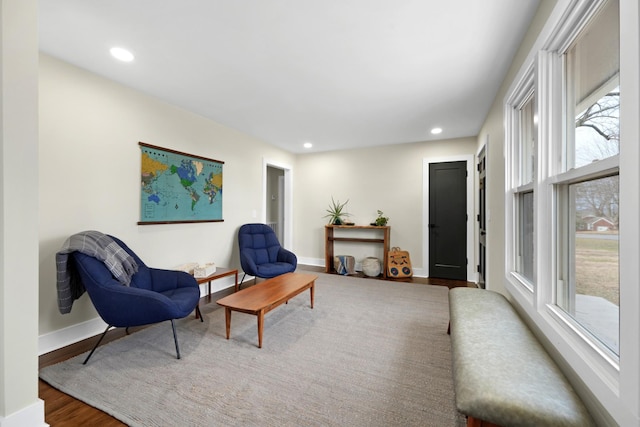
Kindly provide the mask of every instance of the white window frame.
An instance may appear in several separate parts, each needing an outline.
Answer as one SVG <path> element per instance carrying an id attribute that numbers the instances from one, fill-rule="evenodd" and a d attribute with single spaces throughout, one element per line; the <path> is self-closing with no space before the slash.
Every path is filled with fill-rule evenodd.
<path id="1" fill-rule="evenodd" d="M 531 281 L 519 272 L 520 268 L 519 252 L 520 244 L 520 196 L 525 193 L 534 192 L 534 252 L 535 244 L 536 224 L 535 226 L 537 196 L 535 186 L 537 171 L 533 171 L 533 181 L 522 183 L 523 171 L 522 135 L 521 112 L 523 107 L 533 96 L 535 103 L 533 107 L 537 106 L 536 79 L 536 62 L 532 61 L 515 87 L 505 101 L 505 127 L 507 136 L 505 145 L 506 171 L 506 213 L 505 217 L 506 229 L 512 231 L 511 238 L 507 238 L 506 245 L 506 266 L 507 274 L 513 284 L 519 287 L 522 292 L 532 299 L 535 286 L 535 263 L 536 257 L 534 253 L 534 280 Z M 538 144 L 534 145 L 535 155 L 537 159 Z M 538 162 L 536 161 L 533 165 L 535 169 Z"/>
<path id="2" fill-rule="evenodd" d="M 637 119 L 640 115 L 640 5 L 637 1 L 620 0 L 620 85 L 622 93 L 620 99 L 621 140 L 631 143 L 621 143 L 619 161 L 620 191 L 620 223 L 625 232 L 620 236 L 620 360 L 617 364 L 591 344 L 581 329 L 567 321 L 553 301 L 555 294 L 552 278 L 557 277 L 556 265 L 557 251 L 554 232 L 557 228 L 553 184 L 549 177 L 555 175 L 556 180 L 570 178 L 571 171 L 561 176 L 563 160 L 548 141 L 563 141 L 565 126 L 558 111 L 563 109 L 563 92 L 562 59 L 556 52 L 562 52 L 574 41 L 576 36 L 605 0 L 558 0 L 507 92 L 505 106 L 532 65 L 536 61 L 536 90 L 538 110 L 538 134 L 535 222 L 537 285 L 532 294 L 511 275 L 513 247 L 512 181 L 513 163 L 507 113 L 505 119 L 505 287 L 514 304 L 540 335 L 543 341 L 599 422 L 605 425 L 636 425 L 640 416 L 640 340 L 637 327 L 625 327 L 625 325 L 640 325 L 640 288 L 637 284 L 640 276 L 640 264 L 636 256 L 640 251 L 640 154 L 640 124 Z"/>
<path id="3" fill-rule="evenodd" d="M 569 228 L 575 230 L 574 219 L 565 211 L 564 201 L 568 201 L 568 185 L 582 181 L 592 180 L 619 173 L 619 156 L 615 156 L 576 168 L 571 167 L 575 151 L 573 136 L 574 128 L 571 124 L 575 115 L 575 106 L 567 103 L 567 95 L 570 87 L 566 80 L 568 72 L 564 57 L 579 37 L 581 32 L 609 0 L 592 1 L 591 8 L 586 9 L 584 14 L 572 24 L 567 23 L 566 28 L 572 31 L 549 46 L 549 53 L 555 57 L 554 62 L 550 62 L 548 68 L 553 77 L 552 82 L 562 82 L 549 87 L 541 86 L 540 90 L 549 93 L 557 91 L 562 101 L 562 107 L 547 113 L 554 114 L 558 131 L 562 133 L 561 140 L 564 144 L 554 144 L 549 140 L 545 141 L 552 155 L 551 165 L 548 176 L 548 188 L 551 207 L 551 218 L 555 218 L 552 233 L 556 246 L 555 255 L 551 262 L 556 262 L 555 275 L 549 278 L 549 283 L 554 284 L 551 298 L 546 302 L 558 320 L 570 326 L 573 331 L 580 331 L 581 337 L 589 347 L 598 353 L 603 363 L 614 369 L 614 373 L 619 371 L 619 357 L 602 345 L 602 343 L 583 327 L 570 315 L 561 308 L 558 290 L 559 286 L 571 286 L 571 284 L 560 283 L 561 278 L 568 278 L 568 272 L 574 270 L 573 264 L 575 260 L 572 256 L 575 250 L 564 232 Z M 561 216 L 567 217 L 568 221 L 564 223 L 557 218 Z M 570 302 L 564 302 L 565 306 L 572 306 Z"/>

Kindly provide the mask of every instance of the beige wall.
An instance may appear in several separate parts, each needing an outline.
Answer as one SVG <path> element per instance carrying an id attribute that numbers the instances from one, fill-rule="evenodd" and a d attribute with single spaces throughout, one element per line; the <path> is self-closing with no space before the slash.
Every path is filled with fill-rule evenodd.
<path id="1" fill-rule="evenodd" d="M 505 269 L 504 232 L 505 210 L 505 168 L 504 145 L 504 99 L 509 88 L 556 4 L 558 0 L 542 0 L 535 17 L 517 53 L 505 79 L 496 97 L 478 136 L 477 140 L 478 150 L 487 143 L 487 209 L 488 213 L 487 230 L 487 267 L 486 288 L 506 294 L 504 285 Z"/>
<path id="2" fill-rule="evenodd" d="M 263 156 L 289 165 L 294 163 L 294 156 L 248 136 L 50 57 L 42 54 L 40 66 L 40 261 L 39 292 L 40 296 L 39 327 L 41 335 L 96 318 L 95 310 L 86 295 L 75 303 L 70 314 L 61 315 L 57 309 L 55 275 L 55 254 L 69 235 L 85 230 L 94 229 L 118 236 L 134 250 L 149 266 L 167 268 L 191 261 L 201 262 L 211 260 L 222 266 L 239 267 L 235 235 L 240 224 L 261 220 Z M 140 156 L 139 141 L 224 161 L 224 176 L 223 223 L 212 223 L 138 226 L 140 203 Z"/>
<path id="3" fill-rule="evenodd" d="M 37 44 L 37 1 L 2 0 L 0 4 L 0 27 L 2 31 L 0 38 L 0 169 L 2 173 L 0 180 L 0 271 L 0 330 L 0 426 L 44 425 L 44 402 L 38 399 L 37 375 L 38 363 L 37 356 L 38 246 L 38 138 L 37 127 L 38 117 Z"/>
<path id="4" fill-rule="evenodd" d="M 69 234 L 88 229 L 97 229 L 122 237 L 150 266 L 169 267 L 185 262 L 213 260 L 220 265 L 238 266 L 235 232 L 240 224 L 262 220 L 267 215 L 262 211 L 262 172 L 264 158 L 293 166 L 293 247 L 302 262 L 321 265 L 324 261 L 324 214 L 332 196 L 342 201 L 350 199 L 347 209 L 356 224 L 369 224 L 379 208 L 390 218 L 391 244 L 410 250 L 414 267 L 419 271 L 423 268 L 422 164 L 424 159 L 474 154 L 488 140 L 488 241 L 489 249 L 487 286 L 503 292 L 504 254 L 504 162 L 503 153 L 504 137 L 502 103 L 507 89 L 554 5 L 556 0 L 543 2 L 478 137 L 415 143 L 342 151 L 293 155 L 226 127 L 47 56 L 41 55 L 40 76 L 40 334 L 46 334 L 96 317 L 95 311 L 86 297 L 77 302 L 71 314 L 63 316 L 58 313 L 55 298 L 55 253 Z M 224 223 L 136 226 L 139 215 L 139 141 L 224 160 Z M 381 256 L 379 248 L 371 245 L 343 244 L 335 250 L 355 255 L 358 261 L 367 256 Z"/>
<path id="5" fill-rule="evenodd" d="M 93 228 L 120 237 L 151 267 L 169 268 L 187 262 L 213 261 L 222 266 L 239 267 L 236 240 L 237 228 L 243 223 L 260 221 L 268 215 L 260 210 L 263 205 L 263 159 L 293 166 L 293 248 L 302 262 L 324 263 L 324 214 L 332 195 L 341 200 L 350 199 L 348 210 L 357 224 L 367 224 L 374 220 L 378 208 L 390 217 L 392 243 L 411 251 L 414 268 L 422 268 L 422 159 L 475 154 L 475 138 L 447 140 L 295 156 L 243 134 L 48 56 L 40 55 L 40 215 L 39 330 L 41 336 L 52 335 L 98 317 L 87 295 L 76 301 L 70 314 L 62 315 L 57 310 L 55 275 L 55 254 L 69 235 Z M 140 156 L 139 141 L 224 161 L 224 223 L 214 223 L 138 226 Z M 343 248 L 361 258 L 371 255 L 382 256 L 379 247 L 357 245 Z M 97 323 L 81 333 L 88 335 L 96 332 Z M 72 341 L 79 339 L 77 330 L 68 338 Z"/>
<path id="6" fill-rule="evenodd" d="M 475 154 L 476 146 L 475 137 L 350 150 L 300 155 L 296 164 L 294 210 L 295 214 L 294 243 L 297 253 L 311 263 L 324 263 L 324 226 L 327 222 L 324 216 L 332 197 L 343 202 L 348 199 L 347 211 L 352 215 L 349 219 L 359 225 L 367 225 L 375 219 L 379 208 L 390 218 L 391 234 L 391 244 L 410 251 L 413 267 L 422 269 L 423 243 L 422 237 L 423 225 L 423 159 Z M 355 256 L 357 263 L 367 256 L 381 257 L 380 245 L 336 243 L 336 252 Z"/>

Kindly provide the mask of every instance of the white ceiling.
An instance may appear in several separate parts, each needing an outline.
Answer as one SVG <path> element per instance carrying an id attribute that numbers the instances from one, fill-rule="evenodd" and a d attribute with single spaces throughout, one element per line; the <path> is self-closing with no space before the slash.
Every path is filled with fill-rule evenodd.
<path id="1" fill-rule="evenodd" d="M 313 142 L 311 152 L 472 136 L 476 136 L 540 0 L 133 0 L 39 0 L 40 49 L 46 53 L 236 129 L 294 153 L 304 152 L 303 142 Z M 137 58 L 131 63 L 119 63 L 108 54 L 112 46 L 128 47 Z M 431 127 L 444 128 L 441 135 L 430 135 Z"/>

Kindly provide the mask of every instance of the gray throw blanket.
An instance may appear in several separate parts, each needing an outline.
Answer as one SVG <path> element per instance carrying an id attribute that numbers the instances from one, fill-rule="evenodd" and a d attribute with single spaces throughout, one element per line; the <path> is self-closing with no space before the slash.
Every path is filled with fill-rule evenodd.
<path id="1" fill-rule="evenodd" d="M 73 235 L 67 239 L 60 250 L 56 255 L 58 304 L 60 313 L 65 314 L 70 312 L 74 301 L 80 297 L 85 291 L 78 274 L 73 263 L 69 261 L 69 254 L 76 251 L 94 257 L 103 262 L 117 280 L 124 285 L 129 286 L 131 278 L 138 270 L 138 266 L 135 260 L 109 236 L 97 231 L 85 231 Z"/>

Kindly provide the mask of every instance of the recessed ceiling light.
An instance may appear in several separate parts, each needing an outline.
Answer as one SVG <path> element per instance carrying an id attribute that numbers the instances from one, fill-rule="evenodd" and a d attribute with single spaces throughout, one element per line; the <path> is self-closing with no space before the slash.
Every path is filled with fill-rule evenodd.
<path id="1" fill-rule="evenodd" d="M 304 148 L 308 148 L 306 149 L 312 148 L 313 144 L 309 142 L 304 143 Z"/>
<path id="2" fill-rule="evenodd" d="M 121 61 L 126 62 L 130 62 L 134 60 L 134 56 L 129 50 L 119 47 L 114 47 L 110 49 L 110 51 L 111 55 L 115 58 Z"/>
<path id="3" fill-rule="evenodd" d="M 437 127 L 432 129 L 431 128 L 431 133 L 434 134 L 439 134 L 443 132 L 442 128 Z"/>

